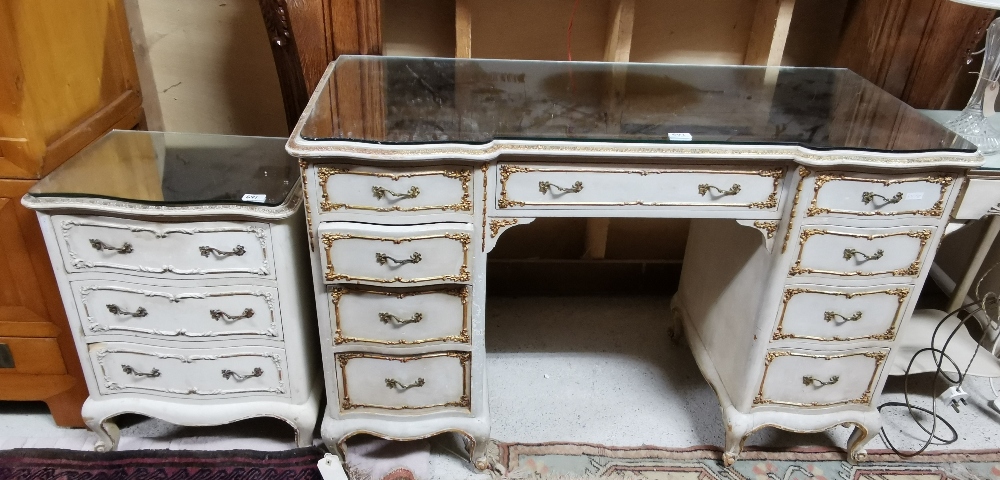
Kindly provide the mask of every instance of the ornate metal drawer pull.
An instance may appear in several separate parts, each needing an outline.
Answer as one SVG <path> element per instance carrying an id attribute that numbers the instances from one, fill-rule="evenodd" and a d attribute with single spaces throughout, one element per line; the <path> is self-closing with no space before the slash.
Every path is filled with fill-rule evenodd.
<path id="1" fill-rule="evenodd" d="M 857 321 L 861 319 L 863 314 L 861 311 L 856 312 L 850 317 L 846 317 L 842 315 L 832 311 L 826 311 L 824 314 L 824 320 L 828 322 L 834 321 L 839 317 L 845 322 L 853 321 Z"/>
<path id="2" fill-rule="evenodd" d="M 824 386 L 836 384 L 839 380 L 839 376 L 831 376 L 828 381 L 823 381 L 819 379 L 812 376 L 803 376 L 803 384 L 809 386 L 823 387 Z"/>
<path id="3" fill-rule="evenodd" d="M 858 256 L 864 257 L 864 261 L 877 260 L 883 257 L 884 253 L 884 249 L 878 249 L 873 255 L 868 255 L 857 250 L 852 248 L 848 248 L 844 250 L 843 257 L 845 260 L 849 260 Z"/>
<path id="4" fill-rule="evenodd" d="M 213 247 L 205 246 L 200 246 L 199 248 L 200 254 L 204 257 L 209 257 L 213 253 L 219 256 L 225 257 L 232 256 L 243 256 L 246 252 L 245 248 L 241 245 L 237 245 L 232 251 L 223 251 Z"/>
<path id="5" fill-rule="evenodd" d="M 379 265 L 386 265 L 387 262 L 391 261 L 397 265 L 401 265 L 413 263 L 414 264 L 419 263 L 422 259 L 420 252 L 414 252 L 408 259 L 398 260 L 383 253 L 376 253 L 376 260 Z"/>
<path id="6" fill-rule="evenodd" d="M 718 192 L 720 196 L 727 196 L 734 195 L 738 194 L 741 190 L 741 185 L 734 183 L 729 190 L 723 190 L 720 188 L 712 185 L 706 184 L 700 184 L 698 188 L 699 194 L 704 197 L 708 192 L 713 190 Z"/>
<path id="7" fill-rule="evenodd" d="M 133 252 L 133 248 L 131 244 L 127 242 L 123 243 L 122 247 L 118 248 L 112 246 L 107 244 L 100 240 L 96 239 L 89 239 L 91 246 L 95 249 L 99 251 L 113 251 L 120 254 L 128 254 Z"/>
<path id="8" fill-rule="evenodd" d="M 228 380 L 234 378 L 239 381 L 242 381 L 249 378 L 261 377 L 264 372 L 260 367 L 256 367 L 250 374 L 243 375 L 227 369 L 223 369 L 221 372 L 224 379 Z"/>
<path id="9" fill-rule="evenodd" d="M 114 304 L 107 304 L 106 306 L 109 312 L 114 315 L 127 316 L 139 318 L 144 317 L 148 315 L 147 309 L 140 307 L 133 312 L 130 312 L 123 310 L 118 306 Z"/>
<path id="10" fill-rule="evenodd" d="M 894 204 L 899 203 L 903 198 L 903 192 L 897 192 L 893 197 L 889 198 L 883 196 L 872 192 L 862 192 L 862 200 L 864 204 L 868 204 L 874 202 L 875 197 L 877 197 L 884 201 L 883 205 Z"/>
<path id="11" fill-rule="evenodd" d="M 246 308 L 241 315 L 231 315 L 221 310 L 212 309 L 210 312 L 212 319 L 217 321 L 223 319 L 228 321 L 232 321 L 249 318 L 253 317 L 255 313 L 253 309 L 249 308 Z"/>
<path id="12" fill-rule="evenodd" d="M 373 195 L 378 199 L 382 199 L 387 196 L 393 196 L 402 199 L 409 199 L 416 198 L 420 192 L 419 188 L 415 186 L 411 186 L 407 192 L 403 193 L 397 193 L 380 186 L 372 186 Z"/>
<path id="13" fill-rule="evenodd" d="M 382 323 L 389 324 L 390 322 L 394 322 L 399 325 L 405 325 L 413 323 L 417 323 L 421 321 L 423 317 L 421 313 L 415 313 L 410 319 L 402 320 L 395 315 L 385 312 L 379 312 L 379 318 Z"/>
<path id="14" fill-rule="evenodd" d="M 550 191 L 557 190 L 563 193 L 578 193 L 583 190 L 583 185 L 581 181 L 576 181 L 571 187 L 567 188 L 561 187 L 557 185 L 552 184 L 546 181 L 539 181 L 539 191 L 542 193 L 549 193 Z"/>
<path id="15" fill-rule="evenodd" d="M 121 366 L 123 370 L 126 374 L 133 375 L 139 377 L 146 377 L 155 378 L 161 375 L 159 369 L 153 368 L 150 372 L 146 373 L 140 372 L 134 369 L 132 366 L 123 364 Z"/>
<path id="16" fill-rule="evenodd" d="M 423 378 L 419 378 L 414 382 L 408 385 L 403 384 L 394 379 L 386 378 L 385 382 L 388 388 L 393 389 L 400 389 L 405 390 L 416 387 L 421 387 L 425 385 L 425 381 Z"/>

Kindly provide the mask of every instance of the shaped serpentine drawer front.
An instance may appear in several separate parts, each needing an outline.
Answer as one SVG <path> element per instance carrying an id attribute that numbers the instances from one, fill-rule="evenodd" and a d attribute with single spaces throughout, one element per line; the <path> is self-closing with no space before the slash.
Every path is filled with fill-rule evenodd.
<path id="1" fill-rule="evenodd" d="M 329 289 L 329 294 L 335 344 L 366 343 L 385 345 L 410 345 L 437 342 L 470 343 L 469 286 L 451 286 L 420 290 L 378 289 L 367 287 L 348 287 L 336 286 Z"/>
<path id="2" fill-rule="evenodd" d="M 209 223 L 159 223 L 113 218 L 56 215 L 52 217 L 67 272 L 99 271 L 143 273 L 170 276 L 219 275 L 246 274 L 263 277 L 272 275 L 273 267 L 270 255 L 269 226 L 262 223 L 213 222 Z"/>
<path id="3" fill-rule="evenodd" d="M 798 339 L 828 341 L 874 340 L 888 342 L 895 339 L 901 314 L 911 291 L 909 286 L 891 285 L 876 287 L 834 287 L 810 285 L 785 286 L 782 303 L 772 340 Z"/>
<path id="4" fill-rule="evenodd" d="M 197 399 L 207 399 L 226 396 L 288 396 L 287 375 L 284 351 L 278 348 L 247 346 L 207 349 L 182 349 L 126 343 L 90 343 L 89 352 L 101 394 L 135 393 Z"/>
<path id="5" fill-rule="evenodd" d="M 908 177 L 897 177 L 835 172 L 817 174 L 815 181 L 813 196 L 805 214 L 806 217 L 827 215 L 886 216 L 911 215 L 929 217 L 942 217 L 943 209 L 954 180 L 954 176 L 942 174 L 930 174 Z"/>
<path id="6" fill-rule="evenodd" d="M 757 396 L 753 401 L 754 406 L 780 405 L 798 407 L 822 407 L 853 404 L 867 406 L 871 401 L 889 350 L 858 350 L 834 353 L 784 350 L 769 350 L 766 355 L 763 376 Z"/>
<path id="7" fill-rule="evenodd" d="M 471 168 L 445 165 L 429 167 L 381 169 L 372 167 L 338 164 L 334 165 L 320 164 L 315 169 L 319 190 L 319 209 L 321 217 L 332 212 L 391 212 L 395 214 L 447 212 L 472 213 L 472 196 L 474 192 Z"/>
<path id="8" fill-rule="evenodd" d="M 796 259 L 789 271 L 789 276 L 814 275 L 845 277 L 869 277 L 876 276 L 917 277 L 921 272 L 922 263 L 927 253 L 927 245 L 936 230 L 932 227 L 886 228 L 858 228 L 808 225 L 801 228 L 799 249 Z"/>
<path id="9" fill-rule="evenodd" d="M 226 286 L 154 286 L 106 280 L 89 280 L 70 282 L 85 336 L 121 334 L 132 337 L 196 339 L 241 338 L 282 339 L 282 333 L 277 288 L 252 285 Z"/>
<path id="10" fill-rule="evenodd" d="M 441 223 L 399 226 L 389 226 L 344 222 L 330 222 L 321 224 L 319 231 L 323 249 L 324 277 L 326 283 L 349 282 L 396 285 L 413 285 L 439 283 L 469 283 L 471 278 L 468 264 L 470 260 L 469 245 L 471 241 L 472 225 L 465 223 Z"/>
<path id="11" fill-rule="evenodd" d="M 656 168 L 652 167 L 618 168 L 607 166 L 562 166 L 542 167 L 499 164 L 500 188 L 496 207 L 503 209 L 645 206 L 649 207 L 696 206 L 762 211 L 776 211 L 780 194 L 780 186 L 786 170 L 782 167 L 743 168 L 733 167 L 706 168 L 702 166 L 688 167 Z"/>
<path id="12" fill-rule="evenodd" d="M 342 413 L 373 411 L 390 412 L 401 415 L 423 414 L 441 410 L 470 411 L 471 353 L 467 352 L 450 351 L 408 356 L 396 356 L 367 353 L 336 353 L 339 379 L 340 408 Z"/>

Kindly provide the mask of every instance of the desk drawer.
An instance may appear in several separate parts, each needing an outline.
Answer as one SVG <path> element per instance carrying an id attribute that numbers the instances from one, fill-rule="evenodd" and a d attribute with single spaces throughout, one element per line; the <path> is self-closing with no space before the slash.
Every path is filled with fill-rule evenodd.
<path id="1" fill-rule="evenodd" d="M 338 286 L 331 288 L 329 294 L 335 344 L 370 343 L 385 345 L 410 345 L 437 342 L 470 343 L 469 286 L 463 286 L 407 291 Z"/>
<path id="2" fill-rule="evenodd" d="M 965 191 L 962 196 L 960 203 L 955 212 L 954 217 L 961 220 L 978 219 L 988 215 L 995 215 L 1000 214 L 1000 176 L 984 176 L 980 177 L 969 177 Z"/>
<path id="3" fill-rule="evenodd" d="M 865 277 L 879 276 L 916 277 L 921 273 L 922 262 L 927 252 L 927 244 L 934 234 L 935 228 L 856 228 L 832 226 L 805 226 L 800 232 L 800 243 L 797 257 L 789 272 L 789 276 L 806 275 L 822 275 L 846 277 L 860 276 Z"/>
<path id="4" fill-rule="evenodd" d="M 950 175 L 934 174 L 916 177 L 898 177 L 841 173 L 824 173 L 816 176 L 813 197 L 805 215 L 809 217 L 827 215 L 882 216 L 912 215 L 937 218 L 943 215 L 943 208 L 954 180 Z"/>
<path id="5" fill-rule="evenodd" d="M 771 350 L 766 354 L 764 371 L 757 397 L 753 400 L 753 406 L 780 405 L 799 407 L 823 407 L 848 404 L 867 405 L 871 403 L 883 366 L 888 355 L 888 350 L 858 350 L 839 353 L 819 353 L 803 351 Z"/>
<path id="6" fill-rule="evenodd" d="M 364 353 L 340 353 L 336 355 L 340 385 L 339 389 L 341 412 L 346 413 L 354 411 L 389 411 L 401 415 L 421 414 L 443 409 L 452 410 L 470 411 L 471 353 L 449 351 L 409 356 L 394 356 Z"/>
<path id="7" fill-rule="evenodd" d="M 721 167 L 715 169 L 678 167 L 674 168 L 619 168 L 599 166 L 590 167 L 580 166 L 527 167 L 514 164 L 499 164 L 500 190 L 496 207 L 501 209 L 530 208 L 583 208 L 637 206 L 645 207 L 698 206 L 709 208 L 776 211 L 785 169 L 775 167 L 752 169 Z"/>
<path id="8" fill-rule="evenodd" d="M 471 167 L 441 166 L 413 168 L 395 168 L 391 170 L 351 165 L 319 165 L 315 168 L 320 194 L 319 211 L 323 214 L 333 212 L 392 212 L 396 213 L 417 212 L 457 212 L 471 214 L 473 187 Z"/>
<path id="9" fill-rule="evenodd" d="M 269 255 L 270 245 L 269 226 L 262 223 L 215 222 L 209 223 L 157 223 L 115 218 L 83 217 L 57 215 L 52 217 L 67 272 L 99 271 L 128 272 L 166 277 L 201 275 L 249 274 L 256 276 L 271 276 L 272 267 Z"/>
<path id="10" fill-rule="evenodd" d="M 441 223 L 418 225 L 388 226 L 343 222 L 330 222 L 320 225 L 319 231 L 324 250 L 323 257 L 326 283 L 353 282 L 376 284 L 413 285 L 440 283 L 467 283 L 471 281 L 468 265 L 470 258 L 468 250 L 471 241 L 472 225 L 464 223 Z"/>
<path id="11" fill-rule="evenodd" d="M 905 286 L 888 286 L 876 288 L 825 287 L 809 285 L 786 286 L 783 296 L 783 303 L 772 338 L 773 340 L 800 339 L 827 341 L 875 340 L 888 342 L 894 340 L 900 317 L 910 293 L 910 288 Z"/>

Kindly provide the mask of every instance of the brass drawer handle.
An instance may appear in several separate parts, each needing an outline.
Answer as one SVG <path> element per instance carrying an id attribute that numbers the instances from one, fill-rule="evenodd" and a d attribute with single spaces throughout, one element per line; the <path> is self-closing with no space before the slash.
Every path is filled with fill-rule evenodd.
<path id="1" fill-rule="evenodd" d="M 231 256 L 241 256 L 246 253 L 245 249 L 242 245 L 238 245 L 231 251 L 223 251 L 213 247 L 205 246 L 200 246 L 199 249 L 201 256 L 205 257 L 209 257 L 213 252 L 218 256 L 226 257 Z"/>
<path id="2" fill-rule="evenodd" d="M 831 376 L 828 381 L 823 381 L 819 379 L 812 376 L 803 376 L 803 384 L 809 386 L 815 386 L 819 388 L 824 386 L 836 384 L 839 380 L 839 376 Z"/>
<path id="3" fill-rule="evenodd" d="M 228 380 L 234 378 L 239 381 L 242 381 L 249 378 L 261 377 L 265 372 L 259 367 L 253 369 L 252 373 L 243 375 L 227 369 L 223 369 L 221 372 L 224 379 Z"/>
<path id="4" fill-rule="evenodd" d="M 903 192 L 897 192 L 893 197 L 889 198 L 883 196 L 872 192 L 862 192 L 862 200 L 865 205 L 869 204 L 874 202 L 875 197 L 877 197 L 885 202 L 881 205 L 876 205 L 876 208 L 886 205 L 899 203 L 903 198 Z"/>
<path id="5" fill-rule="evenodd" d="M 126 374 L 133 375 L 139 377 L 146 377 L 155 378 L 160 376 L 161 374 L 158 369 L 154 368 L 148 373 L 139 372 L 129 365 L 122 364 L 121 366 L 123 370 Z"/>
<path id="6" fill-rule="evenodd" d="M 857 250 L 852 248 L 848 248 L 844 250 L 843 257 L 845 260 L 849 260 L 858 256 L 863 257 L 865 261 L 877 260 L 883 257 L 884 253 L 884 249 L 878 249 L 873 255 L 868 255 Z"/>
<path id="7" fill-rule="evenodd" d="M 721 196 L 727 196 L 734 195 L 738 194 L 741 190 L 741 185 L 734 183 L 729 190 L 723 190 L 720 188 L 712 185 L 706 184 L 700 184 L 698 188 L 699 193 L 701 196 L 705 196 L 708 193 L 713 190 L 717 192 Z"/>
<path id="8" fill-rule="evenodd" d="M 230 321 L 234 321 L 253 317 L 255 313 L 253 309 L 249 308 L 246 308 L 241 315 L 231 315 L 221 310 L 212 309 L 210 312 L 212 319 L 217 321 L 223 319 Z"/>
<path id="9" fill-rule="evenodd" d="M 398 260 L 383 253 L 376 253 L 376 260 L 379 265 L 386 265 L 390 261 L 398 265 L 410 264 L 410 263 L 414 264 L 419 263 L 422 259 L 420 252 L 414 252 L 408 259 Z"/>
<path id="10" fill-rule="evenodd" d="M 123 243 L 122 247 L 118 248 L 112 246 L 100 240 L 96 239 L 89 239 L 91 246 L 95 249 L 99 251 L 113 251 L 120 254 L 128 254 L 133 252 L 133 248 L 131 244 L 127 242 Z"/>
<path id="11" fill-rule="evenodd" d="M 382 323 L 389 324 L 390 322 L 394 322 L 399 325 L 406 325 L 412 323 L 417 323 L 421 321 L 423 317 L 421 313 L 415 313 L 410 319 L 402 320 L 395 315 L 391 314 L 387 312 L 379 312 L 379 318 Z"/>
<path id="12" fill-rule="evenodd" d="M 399 389 L 406 390 L 412 388 L 425 386 L 425 381 L 423 378 L 419 378 L 414 382 L 408 385 L 403 384 L 394 379 L 386 378 L 385 382 L 388 388 L 393 389 Z"/>
<path id="13" fill-rule="evenodd" d="M 842 323 L 852 321 L 858 321 L 862 318 L 863 312 L 859 311 L 855 313 L 850 317 L 846 317 L 842 315 L 832 311 L 826 311 L 824 314 L 824 320 L 828 322 L 834 321 L 838 317 L 842 319 Z"/>
<path id="14" fill-rule="evenodd" d="M 402 199 L 409 199 L 416 198 L 420 192 L 419 188 L 415 186 L 411 186 L 407 192 L 403 193 L 397 193 L 380 186 L 373 186 L 372 189 L 374 197 L 378 199 L 382 199 L 388 196 L 393 196 Z"/>
<path id="15" fill-rule="evenodd" d="M 583 190 L 583 185 L 581 181 L 576 181 L 571 187 L 567 188 L 562 187 L 558 186 L 546 181 L 539 181 L 539 191 L 544 194 L 552 191 L 557 190 L 562 193 L 578 193 Z"/>
<path id="16" fill-rule="evenodd" d="M 109 312 L 114 315 L 127 316 L 138 318 L 144 317 L 148 315 L 147 309 L 140 307 L 133 312 L 130 312 L 123 310 L 118 306 L 114 304 L 107 304 L 106 306 Z"/>

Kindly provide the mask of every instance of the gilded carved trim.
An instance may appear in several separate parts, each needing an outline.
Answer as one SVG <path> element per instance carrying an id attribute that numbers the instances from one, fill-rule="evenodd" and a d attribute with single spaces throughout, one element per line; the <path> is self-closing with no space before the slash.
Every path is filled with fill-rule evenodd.
<path id="1" fill-rule="evenodd" d="M 486 234 L 487 218 L 488 196 L 488 177 L 489 163 L 484 163 L 481 167 L 483 179 L 483 210 L 481 238 L 481 249 L 484 253 L 486 250 Z"/>
<path id="2" fill-rule="evenodd" d="M 300 169 L 302 190 L 304 198 L 304 202 L 309 240 L 310 251 L 315 251 L 315 233 L 312 227 L 312 222 L 311 207 L 308 190 L 308 186 L 307 173 L 308 163 L 300 159 L 298 162 Z"/>
<path id="3" fill-rule="evenodd" d="M 777 230 L 778 225 L 778 221 L 754 221 L 753 226 L 764 232 L 767 239 L 773 238 Z"/>
<path id="4" fill-rule="evenodd" d="M 358 281 L 389 284 L 394 283 L 420 283 L 433 281 L 468 282 L 471 277 L 468 267 L 469 256 L 468 249 L 471 239 L 470 235 L 465 233 L 447 233 L 414 237 L 392 238 L 346 233 L 324 233 L 321 239 L 325 247 L 326 263 L 325 279 L 330 282 L 339 281 Z M 336 273 L 333 263 L 331 251 L 333 243 L 338 240 L 349 239 L 355 239 L 390 242 L 398 245 L 407 242 L 430 239 L 445 238 L 461 243 L 463 250 L 463 262 L 456 275 L 447 274 L 433 277 L 406 279 L 401 277 L 384 278 L 358 277 L 345 274 Z"/>
<path id="5" fill-rule="evenodd" d="M 790 276 L 805 274 L 824 274 L 840 276 L 871 276 L 888 274 L 894 276 L 916 276 L 920 274 L 921 263 L 927 243 L 933 235 L 933 230 L 914 230 L 892 233 L 867 235 L 833 231 L 821 229 L 806 229 L 801 232 L 799 252 L 795 262 L 788 272 Z M 859 270 L 851 272 L 843 271 L 822 270 L 802 267 L 801 265 L 806 241 L 814 235 L 834 235 L 865 239 L 870 241 L 875 239 L 896 236 L 905 236 L 920 239 L 920 248 L 914 260 L 908 267 L 894 270 L 876 271 L 868 272 Z"/>
<path id="6" fill-rule="evenodd" d="M 806 177 L 812 173 L 804 167 L 799 167 L 797 171 L 800 177 L 793 200 L 791 211 L 789 217 L 789 222 L 786 231 L 782 248 L 782 253 L 786 252 L 791 233 L 793 229 L 794 220 L 796 216 L 798 204 Z"/>
<path id="7" fill-rule="evenodd" d="M 813 197 L 805 215 L 810 216 L 829 214 L 842 214 L 864 216 L 883 216 L 912 215 L 934 217 L 941 217 L 948 190 L 954 180 L 954 176 L 946 175 L 929 176 L 916 178 L 905 178 L 879 179 L 841 174 L 823 174 L 816 177 Z M 888 212 L 876 211 L 841 210 L 818 206 L 818 196 L 821 189 L 825 184 L 834 181 L 853 181 L 880 184 L 887 187 L 895 184 L 921 182 L 936 184 L 940 186 L 940 196 L 931 208 L 922 210 L 892 211 Z"/>
<path id="8" fill-rule="evenodd" d="M 374 172 L 332 167 L 317 167 L 317 174 L 321 196 L 320 208 L 324 213 L 342 209 L 382 212 L 410 212 L 432 210 L 437 210 L 461 212 L 472 212 L 470 185 L 472 178 L 472 169 L 467 169 L 411 172 L 407 173 Z M 439 176 L 460 180 L 463 194 L 460 203 L 446 205 L 420 205 L 409 207 L 396 205 L 384 207 L 377 207 L 361 205 L 351 205 L 343 203 L 332 203 L 327 188 L 327 183 L 333 175 L 348 175 L 387 178 L 393 181 L 398 181 L 403 178 L 411 178 L 425 176 Z"/>
<path id="9" fill-rule="evenodd" d="M 340 379 L 341 395 L 340 402 L 341 412 L 347 412 L 354 409 L 367 408 L 398 411 L 407 410 L 420 410 L 432 408 L 456 408 L 471 409 L 470 389 L 471 385 L 471 352 L 446 351 L 424 354 L 405 356 L 386 355 L 373 353 L 357 352 L 336 353 L 336 359 L 340 369 Z M 391 406 L 372 404 L 355 403 L 351 401 L 350 394 L 347 384 L 347 376 L 346 367 L 350 360 L 357 358 L 367 358 L 404 363 L 442 356 L 452 357 L 459 360 L 463 369 L 463 392 L 457 401 L 426 405 L 412 406 Z"/>
<path id="10" fill-rule="evenodd" d="M 496 219 L 490 220 L 490 224 L 491 238 L 496 238 L 500 233 L 500 231 L 508 227 L 516 225 L 518 223 L 518 219 L 514 218 L 504 218 L 502 219 Z"/>
<path id="11" fill-rule="evenodd" d="M 871 403 L 875 386 L 878 380 L 882 365 L 888 356 L 888 351 L 882 350 L 868 351 L 829 355 L 823 355 L 800 353 L 784 350 L 769 350 L 764 357 L 765 363 L 764 370 L 757 395 L 753 400 L 753 406 L 774 405 L 779 405 L 808 408 L 825 407 L 840 405 L 856 404 L 865 405 Z M 786 356 L 831 360 L 854 356 L 864 356 L 875 360 L 875 366 L 865 392 L 859 398 L 842 401 L 832 402 L 812 402 L 806 403 L 775 400 L 766 398 L 763 391 L 771 364 L 775 359 Z"/>
<path id="12" fill-rule="evenodd" d="M 334 335 L 334 343 L 338 345 L 349 343 L 370 343 L 384 345 L 415 345 L 434 342 L 449 342 L 470 343 L 470 317 L 468 300 L 469 294 L 469 286 L 440 288 L 432 290 L 405 292 L 373 290 L 360 287 L 338 287 L 330 288 L 329 294 L 333 305 L 334 323 L 335 328 Z M 463 314 L 462 328 L 458 335 L 409 341 L 403 340 L 392 341 L 343 336 L 342 332 L 340 308 L 340 301 L 343 296 L 354 293 L 376 294 L 401 299 L 417 295 L 441 293 L 446 294 L 460 298 Z"/>
<path id="13" fill-rule="evenodd" d="M 867 340 L 892 341 L 896 335 L 899 322 L 901 318 L 901 311 L 910 292 L 910 288 L 900 288 L 871 291 L 849 292 L 844 292 L 803 288 L 786 288 L 783 293 L 782 308 L 772 339 L 776 341 L 792 338 L 799 339 L 831 342 Z M 783 325 L 788 305 L 791 299 L 801 293 L 807 293 L 840 296 L 850 299 L 861 296 L 882 294 L 896 296 L 898 300 L 898 306 L 892 321 L 886 332 L 856 337 L 822 337 L 789 333 L 784 333 Z"/>

